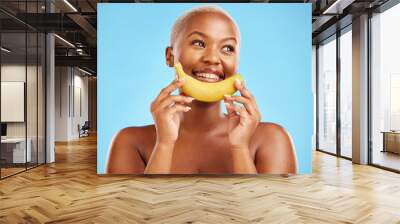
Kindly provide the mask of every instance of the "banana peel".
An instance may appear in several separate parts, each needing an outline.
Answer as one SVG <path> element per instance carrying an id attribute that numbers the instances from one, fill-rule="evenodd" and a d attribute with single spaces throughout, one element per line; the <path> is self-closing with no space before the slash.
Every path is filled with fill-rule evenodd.
<path id="1" fill-rule="evenodd" d="M 174 64 L 174 67 L 180 80 L 183 79 L 186 81 L 181 89 L 187 95 L 194 98 L 199 101 L 206 102 L 214 102 L 222 100 L 224 97 L 224 95 L 230 95 L 234 94 L 237 90 L 234 84 L 235 80 L 237 79 L 243 83 L 243 78 L 240 74 L 236 74 L 222 81 L 213 83 L 203 82 L 196 79 L 188 75 L 184 72 L 181 63 Z"/>

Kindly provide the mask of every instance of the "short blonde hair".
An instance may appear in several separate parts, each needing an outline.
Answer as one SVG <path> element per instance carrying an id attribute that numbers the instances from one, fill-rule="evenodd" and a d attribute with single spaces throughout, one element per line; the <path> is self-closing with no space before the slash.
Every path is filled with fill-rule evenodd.
<path id="1" fill-rule="evenodd" d="M 223 9 L 217 6 L 213 5 L 207 5 L 209 6 L 205 6 L 197 7 L 187 11 L 178 18 L 175 22 L 172 28 L 172 30 L 170 36 L 170 46 L 172 47 L 173 45 L 176 41 L 178 37 L 179 33 L 184 27 L 185 23 L 191 18 L 196 15 L 198 15 L 204 13 L 212 13 L 221 14 L 229 18 L 233 23 L 238 33 L 239 39 L 238 41 L 240 42 L 240 32 L 238 27 L 235 21 L 230 15 L 230 14 Z"/>

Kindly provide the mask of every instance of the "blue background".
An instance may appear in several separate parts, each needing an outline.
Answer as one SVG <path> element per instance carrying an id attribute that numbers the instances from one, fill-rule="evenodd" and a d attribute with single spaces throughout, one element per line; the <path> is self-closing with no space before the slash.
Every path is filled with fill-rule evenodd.
<path id="1" fill-rule="evenodd" d="M 291 135 L 295 145 L 300 173 L 311 173 L 311 161 L 313 121 L 313 101 L 311 83 L 311 4 L 283 4 L 244 3 L 240 4 L 217 4 L 232 16 L 238 24 L 241 34 L 241 50 L 239 71 L 245 78 L 247 86 L 256 98 L 264 122 L 274 122 L 283 126 Z M 166 66 L 165 57 L 165 49 L 169 42 L 170 31 L 175 21 L 184 11 L 203 4 L 117 4 L 103 3 L 98 5 L 98 139 L 97 172 L 104 175 L 110 140 L 123 127 L 153 124 L 150 109 L 150 104 L 158 94 L 161 88 L 171 82 L 174 77 L 174 70 Z"/>

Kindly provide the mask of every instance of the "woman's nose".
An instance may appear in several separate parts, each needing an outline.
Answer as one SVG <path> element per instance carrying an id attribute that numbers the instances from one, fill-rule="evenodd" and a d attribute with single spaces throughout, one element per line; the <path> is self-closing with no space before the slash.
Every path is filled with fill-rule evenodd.
<path id="1" fill-rule="evenodd" d="M 212 48 L 209 48 L 205 50 L 203 56 L 203 60 L 205 63 L 212 64 L 218 64 L 220 63 L 220 59 L 218 53 L 218 51 Z"/>

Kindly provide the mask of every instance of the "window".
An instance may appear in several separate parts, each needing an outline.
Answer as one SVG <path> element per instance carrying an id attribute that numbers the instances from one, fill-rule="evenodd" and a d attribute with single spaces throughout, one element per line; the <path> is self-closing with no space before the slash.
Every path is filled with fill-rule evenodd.
<path id="1" fill-rule="evenodd" d="M 373 164 L 397 170 L 400 170 L 400 65 L 399 61 L 400 55 L 400 34 L 398 30 L 400 18 L 400 3 L 382 13 L 373 15 L 371 20 L 372 48 L 371 96 L 371 117 L 372 123 L 371 127 L 372 143 L 372 153 L 371 155 Z"/>
<path id="2" fill-rule="evenodd" d="M 332 153 L 336 153 L 336 41 L 334 36 L 329 40 L 321 45 L 319 45 L 318 52 L 318 114 L 318 149 L 328 152 Z"/>
<path id="3" fill-rule="evenodd" d="M 347 30 L 343 31 L 340 37 L 340 123 L 340 144 L 341 142 L 340 150 L 340 154 L 345 157 L 352 158 L 352 36 L 351 25 Z"/>

